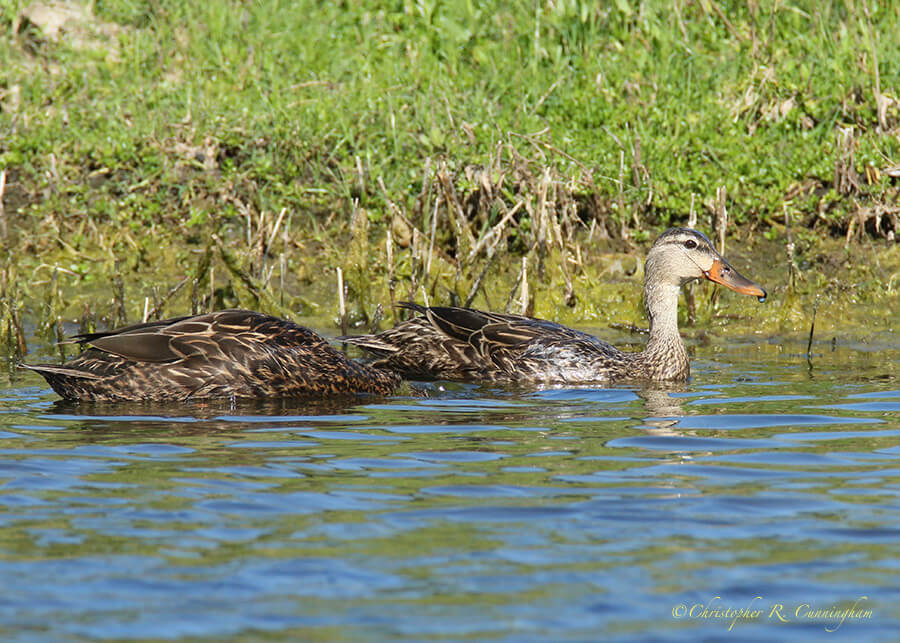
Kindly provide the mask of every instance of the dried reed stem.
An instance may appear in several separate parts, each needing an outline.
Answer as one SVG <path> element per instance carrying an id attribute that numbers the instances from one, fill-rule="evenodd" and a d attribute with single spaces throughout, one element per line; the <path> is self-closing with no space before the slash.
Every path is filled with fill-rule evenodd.
<path id="1" fill-rule="evenodd" d="M 285 253 L 281 252 L 279 255 L 279 293 L 280 303 L 283 308 L 284 304 L 284 297 L 285 293 L 284 280 L 287 268 L 286 263 Z"/>
<path id="2" fill-rule="evenodd" d="M 337 278 L 337 289 L 339 308 L 341 332 L 343 336 L 348 334 L 348 324 L 345 301 L 344 294 L 344 287 L 342 269 L 339 267 L 336 268 Z"/>
<path id="3" fill-rule="evenodd" d="M 124 325 L 127 320 L 127 315 L 125 305 L 125 291 L 123 281 L 121 275 L 120 264 L 117 258 L 114 263 L 115 272 L 114 283 L 114 293 L 113 291 L 115 310 L 117 325 Z"/>
<path id="4" fill-rule="evenodd" d="M 724 256 L 725 252 L 725 245 L 727 222 L 727 209 L 726 205 L 727 197 L 727 190 L 725 186 L 721 186 L 717 188 L 716 197 L 716 209 L 718 241 L 718 252 Z"/>
<path id="5" fill-rule="evenodd" d="M 843 195 L 849 195 L 859 190 L 860 184 L 860 178 L 855 169 L 854 152 L 856 144 L 855 132 L 853 126 L 845 128 L 838 128 L 837 135 L 837 154 L 835 159 L 834 182 L 835 191 Z M 848 230 L 848 242 L 849 240 L 849 228 Z"/>
<path id="6" fill-rule="evenodd" d="M 518 305 L 516 311 L 517 314 L 526 314 L 529 308 L 530 298 L 527 275 L 527 257 L 522 257 L 522 266 L 517 279 L 511 291 L 505 308 L 506 312 L 511 312 L 515 297 L 516 290 L 519 290 Z"/>
<path id="7" fill-rule="evenodd" d="M 191 290 L 190 297 L 192 314 L 199 314 L 200 310 L 200 302 L 199 287 L 203 280 L 211 271 L 211 262 L 213 250 L 212 244 L 207 244 L 206 249 L 195 270 L 191 279 Z"/>
<path id="8" fill-rule="evenodd" d="M 687 306 L 688 315 L 687 320 L 687 325 L 692 326 L 696 321 L 696 303 L 693 291 L 694 283 L 689 283 L 684 288 L 685 299 Z M 694 229 L 697 225 L 697 214 L 695 208 L 695 193 L 691 193 L 691 202 L 688 223 L 688 227 Z"/>
<path id="9" fill-rule="evenodd" d="M 393 240 L 390 226 L 387 227 L 386 246 L 387 265 L 388 275 L 388 285 L 390 297 L 392 313 L 396 319 L 396 304 L 395 281 L 394 271 L 393 248 Z"/>
<path id="10" fill-rule="evenodd" d="M 469 307 L 473 301 L 477 293 L 488 270 L 492 264 L 496 254 L 491 251 L 486 262 L 473 284 L 463 304 L 464 307 Z"/>
<path id="11" fill-rule="evenodd" d="M 384 317 L 384 310 L 382 304 L 378 303 L 375 308 L 369 330 L 372 335 L 378 332 L 380 324 Z"/>
<path id="12" fill-rule="evenodd" d="M 64 334 L 62 321 L 60 316 L 56 316 L 54 327 L 56 339 L 56 345 L 62 362 L 66 362 L 66 356 L 65 345 L 69 342 L 67 342 Z"/>
<path id="13" fill-rule="evenodd" d="M 266 247 L 265 246 L 266 215 L 266 211 L 262 209 L 259 213 L 259 219 L 257 228 L 255 241 L 256 257 L 255 265 L 251 265 L 251 271 L 255 267 L 256 277 L 261 280 L 264 275 Z"/>
<path id="14" fill-rule="evenodd" d="M 880 129 L 884 132 L 888 131 L 888 125 L 886 119 L 886 111 L 888 106 L 892 101 L 884 96 L 881 92 L 880 87 L 880 76 L 877 51 L 874 32 L 872 28 L 870 11 L 868 6 L 868 2 L 864 0 L 862 6 L 866 19 L 866 24 L 871 48 L 875 87 L 874 88 L 874 94 L 877 116 Z"/>
<path id="15" fill-rule="evenodd" d="M 566 286 L 564 294 L 564 302 L 569 307 L 574 307 L 578 301 L 574 290 L 574 286 L 568 271 L 568 263 L 569 259 L 565 250 L 563 249 L 561 259 L 560 266 Z"/>
<path id="16" fill-rule="evenodd" d="M 0 242 L 2 242 L 3 247 L 6 248 L 8 244 L 8 228 L 7 219 L 4 202 L 4 197 L 6 185 L 6 169 L 0 170 Z"/>
<path id="17" fill-rule="evenodd" d="M 617 202 L 621 228 L 621 235 L 623 239 L 627 239 L 628 237 L 627 227 L 625 223 L 626 217 L 625 211 L 624 188 L 624 150 L 620 149 L 619 177 L 617 183 Z"/>
<path id="18" fill-rule="evenodd" d="M 817 312 L 818 307 L 820 299 L 820 295 L 817 294 L 814 304 L 813 312 L 810 327 L 807 350 L 807 359 L 811 361 L 811 348 L 813 343 L 815 323 Z"/>
<path id="19" fill-rule="evenodd" d="M 265 251 L 267 254 L 273 243 L 287 211 L 285 206 L 280 212 L 278 217 L 271 231 L 265 244 L 264 253 Z"/>
<path id="20" fill-rule="evenodd" d="M 724 256 L 725 252 L 725 243 L 727 224 L 727 209 L 726 205 L 727 197 L 727 191 L 725 186 L 719 186 L 716 192 L 716 230 L 718 238 L 718 250 L 720 254 Z M 714 288 L 710 296 L 710 303 L 714 310 L 717 306 L 721 291 L 719 288 Z"/>
<path id="21" fill-rule="evenodd" d="M 255 299 L 257 304 L 261 304 L 268 309 L 276 311 L 283 316 L 288 316 L 289 312 L 282 309 L 264 285 L 250 273 L 242 268 L 235 257 L 225 246 L 217 235 L 211 236 L 225 265 L 231 273 L 241 281 Z M 212 293 L 214 303 L 214 289 Z"/>
<path id="22" fill-rule="evenodd" d="M 16 277 L 13 272 L 14 268 L 7 264 L 4 268 L 0 285 L 0 301 L 3 305 L 6 326 L 5 339 L 7 353 L 12 355 L 17 360 L 22 359 L 27 352 L 27 347 L 24 330 L 19 317 L 19 290 Z"/>
<path id="23" fill-rule="evenodd" d="M 795 246 L 792 239 L 791 222 L 790 214 L 786 204 L 783 204 L 783 209 L 785 222 L 786 238 L 786 249 L 788 265 L 788 275 L 789 279 L 788 284 L 790 289 L 793 290 L 795 286 L 797 268 L 794 260 Z"/>
<path id="24" fill-rule="evenodd" d="M 467 257 L 474 242 L 474 237 L 456 193 L 455 188 L 445 165 L 437 172 L 437 178 L 442 188 L 442 196 L 445 203 L 450 221 L 457 239 L 458 257 Z"/>
<path id="25" fill-rule="evenodd" d="M 438 206 L 439 200 L 435 198 L 435 205 L 432 214 L 431 227 L 427 255 L 425 259 L 424 270 L 422 278 L 423 285 L 427 284 L 430 272 L 432 259 L 435 245 L 435 240 L 439 211 Z"/>
<path id="26" fill-rule="evenodd" d="M 514 207 L 510 209 L 498 223 L 484 233 L 470 252 L 470 256 L 467 259 L 467 263 L 471 262 L 475 257 L 479 253 L 490 243 L 488 253 L 490 254 L 504 236 L 505 228 L 524 204 L 524 200 L 519 200 Z"/>
<path id="27" fill-rule="evenodd" d="M 408 300 L 414 300 L 415 294 L 418 288 L 419 270 L 419 250 L 421 235 L 417 228 L 412 228 L 412 240 L 410 246 L 411 269 L 410 284 L 410 288 L 408 296 Z"/>
<path id="28" fill-rule="evenodd" d="M 739 41 L 743 41 L 745 38 L 731 23 L 728 19 L 724 11 L 718 6 L 714 0 L 706 0 L 706 2 L 700 5 L 705 9 L 712 8 L 713 10 L 725 26 L 735 40 Z"/>
<path id="29" fill-rule="evenodd" d="M 209 273 L 209 286 L 210 290 L 209 295 L 209 312 L 214 312 L 216 303 L 215 292 L 215 266 L 211 266 Z"/>
<path id="30" fill-rule="evenodd" d="M 359 155 L 355 155 L 355 160 L 357 176 L 357 183 L 360 197 L 366 194 L 365 175 Z"/>
<path id="31" fill-rule="evenodd" d="M 155 299 L 153 308 L 148 312 L 144 311 L 147 318 L 152 317 L 159 319 L 162 314 L 164 305 L 176 294 L 180 291 L 183 286 L 191 280 L 191 276 L 186 276 L 166 293 L 167 294 L 160 300 Z M 156 290 L 154 287 L 154 293 L 156 296 Z"/>
<path id="32" fill-rule="evenodd" d="M 10 304 L 8 323 L 8 330 L 10 337 L 10 343 L 13 344 L 16 358 L 21 360 L 27 353 L 27 347 L 24 329 L 19 316 L 19 311 L 18 302 L 13 300 Z"/>

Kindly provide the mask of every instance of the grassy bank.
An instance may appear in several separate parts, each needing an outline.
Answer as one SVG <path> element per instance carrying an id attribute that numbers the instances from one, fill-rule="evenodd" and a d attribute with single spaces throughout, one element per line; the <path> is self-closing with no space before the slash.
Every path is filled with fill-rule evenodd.
<path id="1" fill-rule="evenodd" d="M 900 120 L 899 9 L 856 2 L 620 2 L 597 8 L 592 2 L 353 2 L 171 2 L 99 1 L 48 16 L 23 2 L 0 0 L 0 164 L 2 175 L 3 327 L 8 350 L 16 352 L 16 325 L 30 319 L 51 337 L 64 319 L 89 326 L 234 304 L 332 320 L 337 315 L 336 268 L 342 268 L 350 322 L 374 323 L 378 305 L 409 297 L 524 309 L 572 321 L 609 322 L 640 308 L 631 289 L 634 249 L 666 226 L 692 220 L 709 233 L 725 232 L 726 249 L 759 263 L 752 250 L 766 244 L 765 262 L 783 276 L 792 260 L 800 277 L 779 276 L 783 293 L 810 294 L 852 278 L 860 297 L 896 297 Z M 850 251 L 823 246 L 830 237 L 846 241 Z M 698 308 L 700 316 L 718 314 L 718 301 Z"/>

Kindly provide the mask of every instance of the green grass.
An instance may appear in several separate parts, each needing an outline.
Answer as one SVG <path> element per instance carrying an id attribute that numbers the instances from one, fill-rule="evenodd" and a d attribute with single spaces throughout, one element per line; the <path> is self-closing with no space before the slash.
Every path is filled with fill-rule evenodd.
<path id="1" fill-rule="evenodd" d="M 316 279 L 302 265 L 324 252 L 324 264 L 341 265 L 352 212 L 361 207 L 368 219 L 369 252 L 372 269 L 349 284 L 367 317 L 386 289 L 364 296 L 372 271 L 384 280 L 384 233 L 398 210 L 427 235 L 432 211 L 444 212 L 434 238 L 450 257 L 460 255 L 465 244 L 433 175 L 442 162 L 476 239 L 519 200 L 526 201 L 500 251 L 531 256 L 540 224 L 533 220 L 542 171 L 548 171 L 553 219 L 566 230 L 556 249 L 569 253 L 593 222 L 613 234 L 645 239 L 664 226 L 685 223 L 693 201 L 702 228 L 710 230 L 716 189 L 725 186 L 730 222 L 779 237 L 787 206 L 797 226 L 821 235 L 842 235 L 861 212 L 876 240 L 897 227 L 897 180 L 885 171 L 899 163 L 900 5 L 855 2 L 662 2 L 426 2 L 156 2 L 104 0 L 93 1 L 87 46 L 69 35 L 54 41 L 20 19 L 26 2 L 0 0 L 0 166 L 8 171 L 5 199 L 12 263 L 4 280 L 32 286 L 21 303 L 6 302 L 34 313 L 47 298 L 50 266 L 60 267 L 66 287 L 83 289 L 117 271 L 130 283 L 128 312 L 135 315 L 152 283 L 170 286 L 196 267 L 216 235 L 239 254 L 238 261 L 265 283 L 264 257 L 285 254 L 295 294 Z M 246 241 L 248 223 L 270 228 L 283 208 L 291 236 L 259 257 Z M 834 184 L 841 129 L 853 129 L 850 166 L 859 178 L 849 189 Z M 443 287 L 464 297 L 487 258 L 461 264 Z M 398 277 L 411 279 L 419 267 L 411 250 L 397 249 Z M 253 303 L 236 286 L 215 304 Z M 878 229 L 870 209 L 889 207 Z M 887 107 L 879 119 L 875 80 Z"/>

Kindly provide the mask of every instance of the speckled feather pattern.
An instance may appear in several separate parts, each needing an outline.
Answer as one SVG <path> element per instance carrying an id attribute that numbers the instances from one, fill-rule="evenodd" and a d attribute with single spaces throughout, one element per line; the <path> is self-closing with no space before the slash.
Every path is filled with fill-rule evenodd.
<path id="1" fill-rule="evenodd" d="M 625 352 L 591 335 L 545 320 L 452 307 L 425 307 L 406 303 L 402 306 L 417 310 L 421 315 L 376 335 L 341 338 L 376 355 L 374 367 L 396 371 L 411 379 L 439 379 L 504 383 L 521 382 L 554 382 L 567 383 L 649 378 L 638 353 Z"/>
<path id="2" fill-rule="evenodd" d="M 73 339 L 88 346 L 80 355 L 61 366 L 45 365 L 27 366 L 42 375 L 59 395 L 67 399 L 101 401 L 143 400 L 150 401 L 187 400 L 218 398 L 264 398 L 317 397 L 362 393 L 389 395 L 401 381 L 396 374 L 367 366 L 348 358 L 311 330 L 292 322 L 250 311 L 228 310 L 204 315 L 140 324 L 109 332 L 79 336 Z"/>

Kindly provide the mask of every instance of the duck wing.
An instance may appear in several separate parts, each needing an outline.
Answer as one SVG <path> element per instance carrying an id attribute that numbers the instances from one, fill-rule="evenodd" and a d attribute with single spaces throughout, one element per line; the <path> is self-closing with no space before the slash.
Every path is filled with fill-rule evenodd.
<path id="1" fill-rule="evenodd" d="M 502 314 L 457 307 L 424 307 L 417 304 L 403 303 L 402 307 L 416 311 L 421 315 L 376 335 L 338 338 L 374 353 L 379 358 L 374 365 L 379 368 L 393 370 L 411 377 L 459 380 L 515 381 L 530 380 L 567 380 L 572 369 L 583 370 L 582 361 L 615 349 L 594 337 L 552 322 L 515 315 Z M 558 363 L 565 358 L 566 364 Z"/>
<path id="2" fill-rule="evenodd" d="M 281 328 L 262 328 L 267 325 L 273 327 L 274 318 L 250 311 L 238 310 L 225 310 L 203 315 L 182 317 L 154 322 L 138 324 L 106 332 L 77 335 L 73 337 L 74 341 L 128 361 L 143 362 L 176 362 L 194 358 L 212 360 L 237 357 L 241 352 L 251 352 L 256 349 L 256 345 L 277 338 L 285 339 L 285 332 L 289 330 L 291 343 L 298 345 L 323 344 L 323 340 L 313 332 L 297 325 L 278 321 Z"/>
<path id="3" fill-rule="evenodd" d="M 552 322 L 515 315 L 493 313 L 460 307 L 431 307 L 425 310 L 425 316 L 435 329 L 449 337 L 469 344 L 486 357 L 499 350 L 508 351 L 521 351 L 534 342 L 548 342 L 572 339 L 581 333 Z"/>

